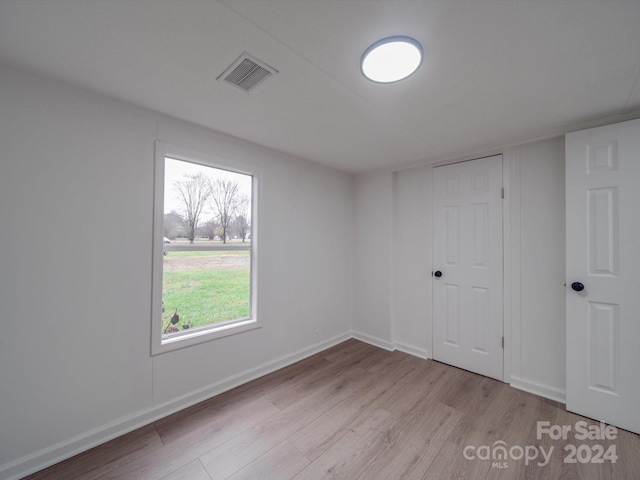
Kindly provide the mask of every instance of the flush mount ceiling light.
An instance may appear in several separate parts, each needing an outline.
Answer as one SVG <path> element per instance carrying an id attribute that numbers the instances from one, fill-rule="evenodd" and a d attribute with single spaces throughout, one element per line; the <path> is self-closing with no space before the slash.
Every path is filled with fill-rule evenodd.
<path id="1" fill-rule="evenodd" d="M 418 69 L 422 62 L 423 52 L 421 44 L 413 38 L 405 36 L 392 36 L 379 40 L 366 49 L 361 58 L 361 70 L 364 76 L 370 80 L 380 83 L 390 83 L 398 81 L 408 77 Z"/>

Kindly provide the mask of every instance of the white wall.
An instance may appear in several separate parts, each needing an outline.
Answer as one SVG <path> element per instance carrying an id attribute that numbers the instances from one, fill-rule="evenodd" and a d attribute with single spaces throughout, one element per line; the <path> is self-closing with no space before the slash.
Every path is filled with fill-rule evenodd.
<path id="1" fill-rule="evenodd" d="M 394 344 L 401 350 L 426 358 L 432 357 L 430 310 L 431 306 L 431 203 L 431 167 L 421 167 L 397 172 L 396 214 L 394 244 L 393 250 L 396 268 L 396 309 L 394 327 Z"/>
<path id="2" fill-rule="evenodd" d="M 352 316 L 352 287 L 353 201 L 351 176 L 182 122 L 5 68 L 0 66 L 0 301 L 2 320 L 0 342 L 0 478 L 11 478 L 28 472 L 321 349 L 350 336 Z M 154 148 L 155 139 L 212 155 L 247 160 L 263 173 L 260 199 L 258 305 L 261 329 L 153 357 L 150 352 L 151 264 Z"/>
<path id="3" fill-rule="evenodd" d="M 537 142 L 511 149 L 509 154 L 512 159 L 514 175 L 519 177 L 519 196 L 514 203 L 520 207 L 512 215 L 514 233 L 518 236 L 513 239 L 513 272 L 517 279 L 512 294 L 512 385 L 564 402 L 565 390 L 565 296 L 565 162 L 564 137 Z"/>
<path id="4" fill-rule="evenodd" d="M 565 266 L 564 213 L 564 137 L 509 148 L 504 154 L 508 207 L 505 226 L 510 226 L 510 235 L 505 246 L 506 264 L 511 269 L 505 275 L 507 298 L 505 316 L 507 382 L 517 387 L 560 401 L 564 401 L 565 369 L 565 291 L 563 287 Z M 396 348 L 423 357 L 432 357 L 431 318 L 431 166 L 423 166 L 395 172 L 381 171 L 356 176 L 356 221 L 357 227 L 356 297 L 354 329 L 376 336 L 389 329 L 391 337 L 386 348 Z M 388 242 L 385 231 L 393 227 L 392 242 Z M 392 254 L 392 261 L 386 261 L 386 251 Z M 392 278 L 389 286 L 382 279 Z"/>
<path id="5" fill-rule="evenodd" d="M 391 267 L 392 243 L 393 176 L 387 172 L 373 172 L 359 175 L 354 182 L 355 206 L 354 226 L 355 231 L 354 256 L 354 289 L 355 297 L 353 327 L 355 337 L 385 348 L 392 348 L 391 339 L 391 301 L 392 271 Z"/>

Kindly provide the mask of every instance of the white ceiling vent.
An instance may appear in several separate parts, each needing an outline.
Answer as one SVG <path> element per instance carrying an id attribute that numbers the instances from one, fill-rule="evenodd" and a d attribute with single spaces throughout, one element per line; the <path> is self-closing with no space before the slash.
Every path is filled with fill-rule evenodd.
<path id="1" fill-rule="evenodd" d="M 235 86 L 246 93 L 248 93 L 263 82 L 269 77 L 278 73 L 274 68 L 244 52 L 243 52 L 238 59 L 216 79 Z"/>

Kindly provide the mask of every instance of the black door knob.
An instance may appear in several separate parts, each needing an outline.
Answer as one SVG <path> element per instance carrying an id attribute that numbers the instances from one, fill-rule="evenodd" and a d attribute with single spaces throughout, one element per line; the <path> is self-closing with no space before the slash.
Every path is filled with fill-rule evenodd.
<path id="1" fill-rule="evenodd" d="M 434 276 L 438 278 L 442 277 L 442 272 L 438 270 L 434 272 Z"/>
<path id="2" fill-rule="evenodd" d="M 571 284 L 571 288 L 575 291 L 578 292 L 583 291 L 585 287 L 584 286 L 582 283 L 578 282 L 574 282 Z"/>

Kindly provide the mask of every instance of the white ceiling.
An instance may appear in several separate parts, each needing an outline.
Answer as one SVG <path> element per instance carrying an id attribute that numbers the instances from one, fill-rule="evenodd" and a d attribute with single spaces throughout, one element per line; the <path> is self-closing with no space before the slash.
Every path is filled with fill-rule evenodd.
<path id="1" fill-rule="evenodd" d="M 460 156 L 562 133 L 622 116 L 640 116 L 640 0 L 424 0 L 420 1 L 332 0 L 167 0 L 0 0 L 0 62 L 70 83 L 302 157 L 355 173 L 385 166 L 393 168 Z M 426 55 L 421 69 L 405 81 L 386 85 L 369 82 L 359 73 L 360 54 L 375 40 L 397 34 L 413 36 L 422 43 Z M 215 80 L 244 50 L 281 72 L 249 95 Z"/>

